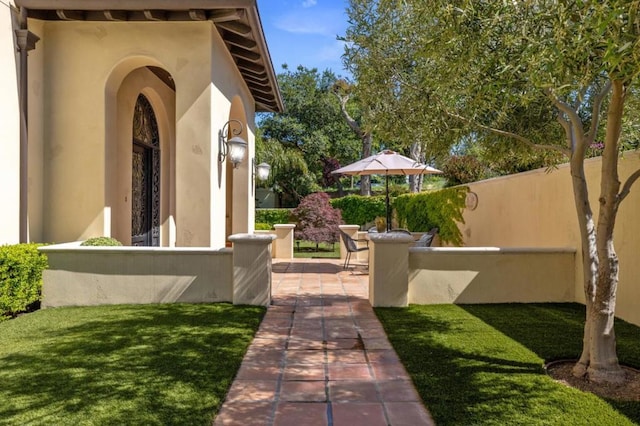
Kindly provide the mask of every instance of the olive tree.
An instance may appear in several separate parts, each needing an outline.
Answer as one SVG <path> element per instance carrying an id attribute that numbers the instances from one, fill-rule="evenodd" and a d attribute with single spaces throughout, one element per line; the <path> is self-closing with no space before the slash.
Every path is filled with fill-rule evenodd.
<path id="1" fill-rule="evenodd" d="M 600 382 L 620 382 L 624 377 L 617 360 L 614 321 L 619 265 L 614 246 L 613 233 L 619 208 L 640 175 L 639 169 L 621 183 L 618 174 L 618 161 L 623 145 L 638 142 L 638 113 L 624 107 L 637 102 L 640 67 L 640 0 L 617 0 L 602 2 L 576 0 L 489 1 L 351 0 L 348 11 L 350 22 L 345 38 L 348 43 L 344 60 L 362 90 L 359 95 L 366 104 L 372 104 L 370 120 L 394 133 L 408 127 L 420 129 L 445 156 L 461 139 L 471 143 L 498 144 L 508 142 L 512 146 L 556 151 L 568 157 L 581 239 L 586 307 L 583 349 L 573 373 Z M 603 144 L 598 216 L 594 216 L 584 171 L 584 159 L 589 148 L 597 142 Z"/>

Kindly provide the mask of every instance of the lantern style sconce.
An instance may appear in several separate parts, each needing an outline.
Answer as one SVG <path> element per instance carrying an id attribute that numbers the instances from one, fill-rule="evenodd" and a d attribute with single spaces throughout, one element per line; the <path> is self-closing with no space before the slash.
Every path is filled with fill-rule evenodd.
<path id="1" fill-rule="evenodd" d="M 220 163 L 224 162 L 227 156 L 236 169 L 245 157 L 247 147 L 247 143 L 243 138 L 239 136 L 243 130 L 243 124 L 240 120 L 232 119 L 225 123 L 223 127 L 219 132 L 219 154 L 218 159 Z M 238 126 L 232 126 L 232 123 L 236 123 Z M 228 137 L 230 131 L 231 138 Z"/>
<path id="2" fill-rule="evenodd" d="M 270 172 L 270 165 L 264 162 L 257 165 L 255 163 L 255 157 L 252 161 L 253 179 L 257 176 L 257 178 L 261 181 L 268 179 Z"/>

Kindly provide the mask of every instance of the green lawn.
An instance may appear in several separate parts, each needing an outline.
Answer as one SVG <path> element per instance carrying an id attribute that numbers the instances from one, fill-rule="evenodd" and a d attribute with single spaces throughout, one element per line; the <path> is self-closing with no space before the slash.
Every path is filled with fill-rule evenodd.
<path id="1" fill-rule="evenodd" d="M 333 258 L 340 259 L 340 245 L 337 241 L 335 244 L 321 243 L 316 248 L 316 243 L 308 241 L 296 240 L 294 243 L 294 258 Z"/>
<path id="2" fill-rule="evenodd" d="M 173 304 L 169 305 L 133 305 L 47 309 L 28 314 L 0 324 L 0 425 L 38 424 L 43 425 L 82 425 L 103 424 L 152 425 L 209 425 L 218 410 L 264 313 L 261 307 L 236 307 L 225 304 Z"/>
<path id="3" fill-rule="evenodd" d="M 544 373 L 543 366 L 545 360 L 576 358 L 581 349 L 584 307 L 576 304 L 509 304 L 505 305 L 447 305 L 413 306 L 406 308 L 377 308 L 376 312 L 383 324 L 391 341 L 415 383 L 418 390 L 438 425 L 626 425 L 640 423 L 640 403 L 607 401 L 591 394 L 571 389 L 553 381 Z M 619 360 L 636 368 L 640 367 L 640 329 L 618 319 L 616 326 Z"/>

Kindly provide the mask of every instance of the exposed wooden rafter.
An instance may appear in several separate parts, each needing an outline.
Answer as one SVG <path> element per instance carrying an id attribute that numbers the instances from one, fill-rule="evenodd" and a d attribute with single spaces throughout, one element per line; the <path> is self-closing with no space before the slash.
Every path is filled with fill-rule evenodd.
<path id="1" fill-rule="evenodd" d="M 104 9 L 103 14 L 106 20 L 111 21 L 126 21 L 127 19 L 127 13 L 126 11 L 118 10 L 105 10 Z"/>
<path id="2" fill-rule="evenodd" d="M 145 18 L 150 21 L 166 21 L 167 19 L 167 12 L 162 10 L 144 10 L 143 13 Z"/>
<path id="3" fill-rule="evenodd" d="M 234 56 L 243 59 L 256 62 L 261 60 L 262 56 L 258 52 L 244 49 L 233 45 L 230 49 L 230 53 Z"/>
<path id="4" fill-rule="evenodd" d="M 244 37 L 231 33 L 223 33 L 223 39 L 229 44 L 237 46 L 251 50 L 255 49 L 257 46 L 256 42 L 248 38 Z"/>
<path id="5" fill-rule="evenodd" d="M 237 21 L 225 21 L 216 23 L 217 26 L 233 33 L 243 36 L 247 36 L 251 34 L 251 27 L 247 25 L 241 23 Z"/>
<path id="6" fill-rule="evenodd" d="M 222 10 L 216 10 L 209 13 L 209 18 L 212 22 L 217 23 L 229 21 L 237 21 L 243 18 L 244 12 L 242 9 L 224 9 Z"/>
<path id="7" fill-rule="evenodd" d="M 189 16 L 191 20 L 196 21 L 203 21 L 207 19 L 206 11 L 202 10 L 189 10 Z"/>
<path id="8" fill-rule="evenodd" d="M 56 15 L 57 15 L 59 19 L 67 21 L 82 20 L 84 20 L 84 14 L 82 11 L 72 10 L 56 10 Z"/>

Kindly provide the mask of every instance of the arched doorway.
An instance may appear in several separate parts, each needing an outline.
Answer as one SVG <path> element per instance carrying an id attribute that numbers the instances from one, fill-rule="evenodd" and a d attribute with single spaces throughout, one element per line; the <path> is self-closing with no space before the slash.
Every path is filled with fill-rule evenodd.
<path id="1" fill-rule="evenodd" d="M 160 145 L 157 121 L 152 107 L 146 96 L 139 94 L 134 110 L 133 125 L 132 158 L 131 227 L 131 245 L 136 246 L 160 246 Z"/>

